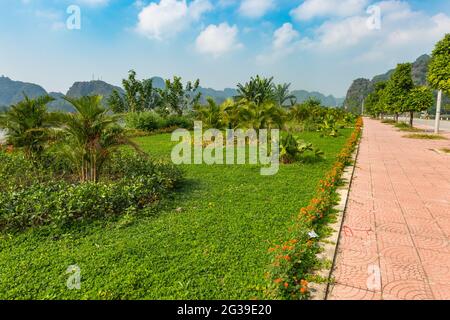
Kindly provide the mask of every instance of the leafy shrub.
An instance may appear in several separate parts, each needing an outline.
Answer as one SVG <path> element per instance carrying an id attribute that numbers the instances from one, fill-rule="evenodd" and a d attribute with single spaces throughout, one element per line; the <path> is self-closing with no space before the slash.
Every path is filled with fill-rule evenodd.
<path id="1" fill-rule="evenodd" d="M 108 163 L 105 170 L 111 170 L 110 174 L 105 176 L 97 183 L 92 182 L 74 183 L 48 175 L 49 170 L 30 168 L 28 163 L 19 155 L 11 155 L 0 152 L 0 175 L 2 192 L 0 194 L 0 230 L 16 231 L 39 225 L 50 225 L 58 227 L 69 225 L 77 221 L 98 219 L 118 216 L 126 212 L 133 212 L 155 203 L 175 187 L 182 177 L 181 171 L 171 164 L 156 162 L 151 159 L 124 154 L 115 155 L 112 161 Z"/>
<path id="2" fill-rule="evenodd" d="M 161 116 L 154 112 L 148 111 L 150 112 L 145 112 L 135 113 L 135 112 L 127 114 L 125 119 L 127 127 L 130 128 L 149 132 L 157 130 L 162 128 L 166 125 L 164 120 Z"/>
<path id="3" fill-rule="evenodd" d="M 173 115 L 169 115 L 165 120 L 165 127 L 168 128 L 174 127 L 188 129 L 188 130 L 193 129 L 194 123 L 193 125 L 193 120 L 185 116 Z"/>
<path id="4" fill-rule="evenodd" d="M 314 148 L 311 143 L 307 143 L 299 139 L 296 139 L 290 132 L 286 135 L 282 136 L 280 146 L 280 158 L 283 163 L 292 163 L 299 160 L 301 156 L 302 156 L 307 152 L 311 152 L 314 158 L 319 158 L 323 156 L 323 152 L 321 150 Z"/>
<path id="5" fill-rule="evenodd" d="M 142 130 L 140 131 L 151 132 L 172 131 L 178 128 L 191 129 L 193 128 L 193 121 L 189 117 L 185 116 L 174 115 L 170 115 L 163 117 L 159 114 L 152 111 L 147 112 L 133 113 L 128 113 L 126 116 L 126 126 L 131 129 Z"/>

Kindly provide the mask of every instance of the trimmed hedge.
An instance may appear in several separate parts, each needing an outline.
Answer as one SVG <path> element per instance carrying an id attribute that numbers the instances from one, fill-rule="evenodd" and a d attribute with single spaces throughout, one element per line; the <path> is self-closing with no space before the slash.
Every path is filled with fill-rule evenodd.
<path id="1" fill-rule="evenodd" d="M 289 230 L 291 235 L 290 239 L 286 240 L 270 249 L 269 251 L 273 258 L 273 262 L 268 277 L 270 281 L 266 295 L 272 298 L 290 299 L 295 300 L 309 298 L 308 281 L 314 268 L 320 263 L 316 255 L 320 252 L 319 240 L 326 232 L 326 226 L 329 221 L 338 198 L 336 191 L 341 181 L 341 177 L 347 165 L 349 165 L 354 151 L 359 141 L 363 124 L 362 118 L 358 118 L 354 131 L 339 155 L 333 167 L 328 173 L 324 179 L 320 181 L 316 194 L 308 206 L 301 209 L 299 214 L 295 217 L 292 225 Z M 309 235 L 310 231 L 315 231 L 320 237 L 314 238 Z"/>

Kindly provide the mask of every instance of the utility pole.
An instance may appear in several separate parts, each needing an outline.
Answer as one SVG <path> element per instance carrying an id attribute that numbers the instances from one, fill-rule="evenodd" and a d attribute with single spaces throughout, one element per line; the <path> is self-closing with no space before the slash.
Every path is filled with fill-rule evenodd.
<path id="1" fill-rule="evenodd" d="M 440 125 L 441 107 L 442 99 L 442 90 L 440 90 L 438 91 L 437 104 L 436 112 L 435 127 L 435 134 L 437 134 L 439 133 Z"/>

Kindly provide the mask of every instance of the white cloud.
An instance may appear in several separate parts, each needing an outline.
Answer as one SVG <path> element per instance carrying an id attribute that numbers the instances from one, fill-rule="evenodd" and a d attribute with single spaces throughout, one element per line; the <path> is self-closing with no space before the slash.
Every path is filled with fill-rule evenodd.
<path id="1" fill-rule="evenodd" d="M 241 15 L 251 18 L 259 18 L 263 16 L 270 10 L 275 6 L 274 0 L 243 0 L 239 8 L 239 11 Z"/>
<path id="2" fill-rule="evenodd" d="M 285 24 L 274 32 L 273 48 L 277 50 L 280 50 L 285 49 L 289 46 L 299 38 L 299 33 L 293 28 L 292 24 L 288 23 L 285 23 Z"/>
<path id="3" fill-rule="evenodd" d="M 329 20 L 322 24 L 316 31 L 315 37 L 308 39 L 309 45 L 316 49 L 333 50 L 343 50 L 347 48 L 359 48 L 367 53 L 373 51 L 382 51 L 386 52 L 398 50 L 404 52 L 408 49 L 424 52 L 429 51 L 433 44 L 450 31 L 450 17 L 442 13 L 434 16 L 430 16 L 423 12 L 419 11 L 414 11 L 406 1 L 388 0 L 377 3 L 382 12 L 381 29 L 377 30 L 372 29 L 367 26 L 368 15 L 359 15 L 336 20 Z M 372 52 L 370 55 L 375 56 L 381 56 Z"/>
<path id="4" fill-rule="evenodd" d="M 302 21 L 309 20 L 318 17 L 346 17 L 357 14 L 360 14 L 363 10 L 368 4 L 370 0 L 305 0 L 296 8 L 291 11 L 291 15 L 294 19 Z"/>
<path id="5" fill-rule="evenodd" d="M 261 63 L 265 63 L 272 62 L 281 58 L 285 57 L 299 49 L 301 45 L 300 35 L 298 31 L 296 31 L 291 23 L 285 23 L 279 28 L 274 31 L 273 36 L 272 43 L 272 47 L 269 53 L 265 53 L 261 54 L 257 57 L 257 61 Z"/>
<path id="6" fill-rule="evenodd" d="M 211 55 L 216 58 L 224 54 L 239 48 L 243 45 L 239 43 L 237 38 L 239 30 L 236 25 L 232 26 L 229 26 L 228 23 L 223 23 L 219 25 L 210 25 L 203 30 L 196 40 L 196 48 L 198 52 Z"/>
<path id="7" fill-rule="evenodd" d="M 138 16 L 138 24 L 135 31 L 151 39 L 162 40 L 173 36 L 188 27 L 193 21 L 198 21 L 205 12 L 212 10 L 213 7 L 209 0 L 196 0 L 192 1 L 188 4 L 186 0 L 160 0 L 159 3 L 152 2 L 141 10 Z"/>

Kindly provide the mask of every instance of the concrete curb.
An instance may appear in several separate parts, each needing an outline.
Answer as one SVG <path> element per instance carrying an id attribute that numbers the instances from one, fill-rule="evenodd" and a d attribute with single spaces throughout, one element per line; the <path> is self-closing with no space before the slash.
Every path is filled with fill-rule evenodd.
<path id="1" fill-rule="evenodd" d="M 336 222 L 328 226 L 334 230 L 332 235 L 326 239 L 322 240 L 321 245 L 324 251 L 318 255 L 318 259 L 325 261 L 332 261 L 331 269 L 324 269 L 317 272 L 314 274 L 327 279 L 327 283 L 310 283 L 310 289 L 311 295 L 310 300 L 326 300 L 328 295 L 331 283 L 331 276 L 335 265 L 339 240 L 342 230 L 346 207 L 348 203 L 349 195 L 356 166 L 356 162 L 359 154 L 360 141 L 355 149 L 354 153 L 352 155 L 352 165 L 346 167 L 341 179 L 344 181 L 344 185 L 338 188 L 337 192 L 340 199 L 339 203 L 333 208 L 338 211 L 336 214 Z"/>

